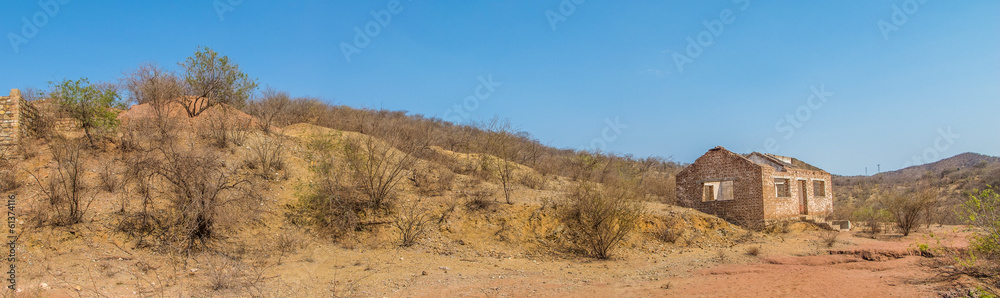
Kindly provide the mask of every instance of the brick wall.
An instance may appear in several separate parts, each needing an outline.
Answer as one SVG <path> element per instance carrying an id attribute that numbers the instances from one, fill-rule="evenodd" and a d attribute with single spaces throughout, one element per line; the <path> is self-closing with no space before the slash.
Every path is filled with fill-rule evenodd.
<path id="1" fill-rule="evenodd" d="M 720 147 L 715 147 L 686 168 L 677 175 L 677 191 L 678 201 L 681 205 L 737 222 L 760 221 L 764 219 L 764 207 L 762 199 L 763 189 L 762 179 L 763 175 L 761 167 L 737 154 Z M 702 202 L 703 186 L 704 182 L 714 181 L 729 180 L 733 181 L 733 200 Z"/>
<path id="2" fill-rule="evenodd" d="M 0 145 L 7 146 L 16 144 L 20 138 L 29 136 L 31 132 L 30 128 L 37 117 L 38 113 L 22 96 L 18 89 L 12 89 L 9 96 L 0 97 Z"/>
<path id="3" fill-rule="evenodd" d="M 764 195 L 764 202 L 765 218 L 770 219 L 779 219 L 800 216 L 801 188 L 800 181 L 805 181 L 807 216 L 824 217 L 832 213 L 832 176 L 828 173 L 790 168 L 785 172 L 778 171 L 771 167 L 763 167 Z M 774 181 L 775 178 L 787 178 L 790 182 L 790 197 L 777 197 Z M 825 196 L 816 198 L 813 181 L 820 180 L 824 181 Z"/>

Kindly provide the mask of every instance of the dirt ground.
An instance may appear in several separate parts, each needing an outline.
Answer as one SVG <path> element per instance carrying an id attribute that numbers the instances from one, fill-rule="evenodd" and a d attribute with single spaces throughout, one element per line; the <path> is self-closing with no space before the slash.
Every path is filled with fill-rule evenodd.
<path id="1" fill-rule="evenodd" d="M 628 248 L 611 260 L 598 260 L 580 257 L 509 255 L 500 250 L 478 252 L 463 249 L 449 255 L 428 247 L 363 249 L 320 243 L 303 243 L 303 248 L 277 262 L 228 262 L 226 258 L 191 257 L 186 265 L 148 252 L 118 249 L 113 237 L 84 237 L 88 231 L 52 232 L 51 237 L 68 237 L 57 241 L 83 244 L 60 247 L 40 246 L 30 253 L 22 268 L 29 272 L 19 283 L 18 296 L 332 296 L 375 296 L 398 297 L 451 296 L 542 296 L 778 296 L 935 296 L 963 286 L 953 280 L 935 279 L 940 273 L 926 264 L 931 259 L 914 252 L 916 244 L 937 242 L 924 230 L 908 237 L 875 240 L 850 232 L 840 232 L 835 244 L 828 249 L 819 237 L 827 231 L 806 231 L 781 234 L 729 247 L 691 248 L 662 245 L 660 249 Z M 930 229 L 945 246 L 962 246 L 967 235 L 961 228 L 944 226 Z M 219 279 L 230 280 L 231 286 L 212 290 L 212 284 Z M 753 256 L 747 252 L 759 247 L 759 255 Z M 77 242 L 86 238 L 101 240 Z M 254 268 L 237 271 L 240 266 Z"/>

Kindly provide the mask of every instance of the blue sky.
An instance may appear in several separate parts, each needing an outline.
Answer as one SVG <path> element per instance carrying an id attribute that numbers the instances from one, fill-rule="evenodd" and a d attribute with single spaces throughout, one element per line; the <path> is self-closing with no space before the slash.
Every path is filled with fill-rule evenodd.
<path id="1" fill-rule="evenodd" d="M 874 174 L 878 164 L 884 172 L 969 151 L 1000 156 L 1000 135 L 995 121 L 1000 95 L 1000 1 L 765 1 L 761 0 L 665 1 L 338 1 L 71 1 L 5 1 L 0 16 L 0 31 L 7 40 L 0 48 L 0 88 L 44 87 L 54 79 L 88 77 L 92 81 L 113 79 L 142 62 L 151 61 L 172 68 L 203 44 L 233 59 L 260 82 L 299 96 L 315 96 L 331 103 L 400 110 L 462 122 L 501 116 L 548 144 L 560 148 L 597 149 L 640 156 L 657 155 L 688 163 L 718 144 L 738 152 L 762 151 L 797 157 L 836 174 Z"/>

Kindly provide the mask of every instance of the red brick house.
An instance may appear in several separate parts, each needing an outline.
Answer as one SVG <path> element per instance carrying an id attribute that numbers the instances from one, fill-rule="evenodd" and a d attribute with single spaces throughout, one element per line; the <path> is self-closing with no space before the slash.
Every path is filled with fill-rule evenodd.
<path id="1" fill-rule="evenodd" d="M 678 202 L 682 205 L 732 221 L 745 224 L 770 222 L 788 219 L 800 218 L 821 219 L 832 213 L 832 185 L 831 174 L 823 170 L 794 158 L 757 152 L 744 155 L 732 152 L 720 146 L 713 148 L 679 173 L 676 177 Z"/>

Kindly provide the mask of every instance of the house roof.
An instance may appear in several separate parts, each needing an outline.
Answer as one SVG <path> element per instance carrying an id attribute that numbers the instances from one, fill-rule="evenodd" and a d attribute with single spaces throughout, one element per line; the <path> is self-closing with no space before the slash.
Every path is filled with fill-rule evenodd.
<path id="1" fill-rule="evenodd" d="M 788 168 L 792 168 L 812 171 L 825 172 L 825 171 L 819 168 L 795 158 L 784 156 L 767 153 L 753 152 L 744 156 L 748 158 L 755 155 L 763 158 Z"/>

